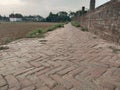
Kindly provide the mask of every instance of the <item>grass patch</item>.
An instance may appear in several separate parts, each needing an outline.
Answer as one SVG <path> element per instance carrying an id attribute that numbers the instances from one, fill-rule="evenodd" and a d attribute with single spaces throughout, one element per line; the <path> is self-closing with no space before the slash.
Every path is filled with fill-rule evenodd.
<path id="1" fill-rule="evenodd" d="M 72 21 L 71 24 L 76 27 L 80 27 L 81 31 L 88 31 L 88 28 L 82 27 L 79 22 L 75 21 Z"/>
<path id="2" fill-rule="evenodd" d="M 0 50 L 5 50 L 10 48 L 6 46 L 0 46 Z"/>
<path id="3" fill-rule="evenodd" d="M 14 39 L 10 37 L 6 37 L 5 42 L 4 40 L 4 44 L 6 44 L 12 42 Z"/>
<path id="4" fill-rule="evenodd" d="M 46 29 L 43 29 L 43 28 L 35 30 L 27 34 L 26 37 L 31 38 L 40 38 L 45 36 L 45 33 L 55 30 L 55 29 L 64 27 L 64 24 L 57 24 L 53 26 Z"/>
<path id="5" fill-rule="evenodd" d="M 76 27 L 80 27 L 80 23 L 76 21 L 72 21 L 71 24 Z"/>
<path id="6" fill-rule="evenodd" d="M 42 37 L 44 37 L 43 33 L 44 34 L 45 33 L 44 29 L 38 29 L 33 31 L 29 33 L 28 33 L 26 37 L 29 38 Z"/>
<path id="7" fill-rule="evenodd" d="M 82 27 L 81 26 L 81 30 L 84 31 L 88 31 L 88 28 Z"/>
<path id="8" fill-rule="evenodd" d="M 46 29 L 47 32 L 52 31 L 58 28 L 64 27 L 64 24 L 57 24 L 51 27 Z"/>

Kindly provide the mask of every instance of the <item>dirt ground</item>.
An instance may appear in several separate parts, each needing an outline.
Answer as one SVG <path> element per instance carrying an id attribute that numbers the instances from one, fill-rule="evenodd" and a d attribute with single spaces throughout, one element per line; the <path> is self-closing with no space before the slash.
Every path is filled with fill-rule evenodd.
<path id="1" fill-rule="evenodd" d="M 23 22 L 11 22 L 13 23 L 9 22 L 3 22 L 5 23 L 0 23 L 0 44 L 5 44 L 3 43 L 8 42 L 12 40 L 21 38 L 25 37 L 28 32 L 35 30 L 39 28 L 46 28 L 51 26 L 55 24 L 56 23 L 42 23 L 28 22 L 27 23 Z"/>

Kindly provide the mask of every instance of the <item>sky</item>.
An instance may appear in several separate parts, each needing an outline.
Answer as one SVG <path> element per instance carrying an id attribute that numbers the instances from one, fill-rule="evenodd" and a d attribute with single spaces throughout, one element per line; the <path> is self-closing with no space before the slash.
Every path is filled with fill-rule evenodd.
<path id="1" fill-rule="evenodd" d="M 60 11 L 67 11 L 67 12 L 71 11 L 75 11 L 80 10 L 82 6 L 84 6 L 88 9 L 89 8 L 89 4 L 90 0 L 0 0 L 0 13 L 1 15 L 5 15 L 7 16 L 12 13 L 14 12 L 15 13 L 20 13 L 24 15 L 40 15 L 44 17 L 47 17 L 50 11 L 51 12 L 56 13 Z M 96 0 L 96 7 L 97 7 L 105 3 L 106 2 L 110 1 L 108 0 Z"/>

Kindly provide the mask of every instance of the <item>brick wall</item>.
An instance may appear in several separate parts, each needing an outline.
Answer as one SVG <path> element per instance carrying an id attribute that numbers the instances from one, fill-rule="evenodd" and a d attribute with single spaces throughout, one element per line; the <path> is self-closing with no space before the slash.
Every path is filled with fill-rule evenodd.
<path id="1" fill-rule="evenodd" d="M 90 32 L 92 32 L 98 35 L 104 39 L 117 43 L 119 43 L 120 45 L 120 0 L 111 0 L 111 1 L 95 9 L 94 11 L 90 12 L 89 12 L 85 15 L 81 17 L 76 17 L 72 19 L 78 21 L 79 21 L 81 25 L 88 28 Z"/>

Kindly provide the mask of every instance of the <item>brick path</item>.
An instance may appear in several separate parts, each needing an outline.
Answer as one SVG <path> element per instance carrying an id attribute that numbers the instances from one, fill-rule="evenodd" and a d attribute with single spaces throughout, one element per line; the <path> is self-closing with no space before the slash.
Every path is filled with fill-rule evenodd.
<path id="1" fill-rule="evenodd" d="M 120 90 L 120 56 L 119 49 L 120 47 L 110 44 L 103 40 L 88 32 L 83 32 L 68 24 L 69 25 L 65 25 L 65 28 L 59 29 L 49 33 L 50 34 L 45 37 L 47 38 L 37 39 L 24 39 L 18 40 L 8 44 L 8 45 L 10 49 L 2 51 L 0 51 L 0 90 Z"/>

